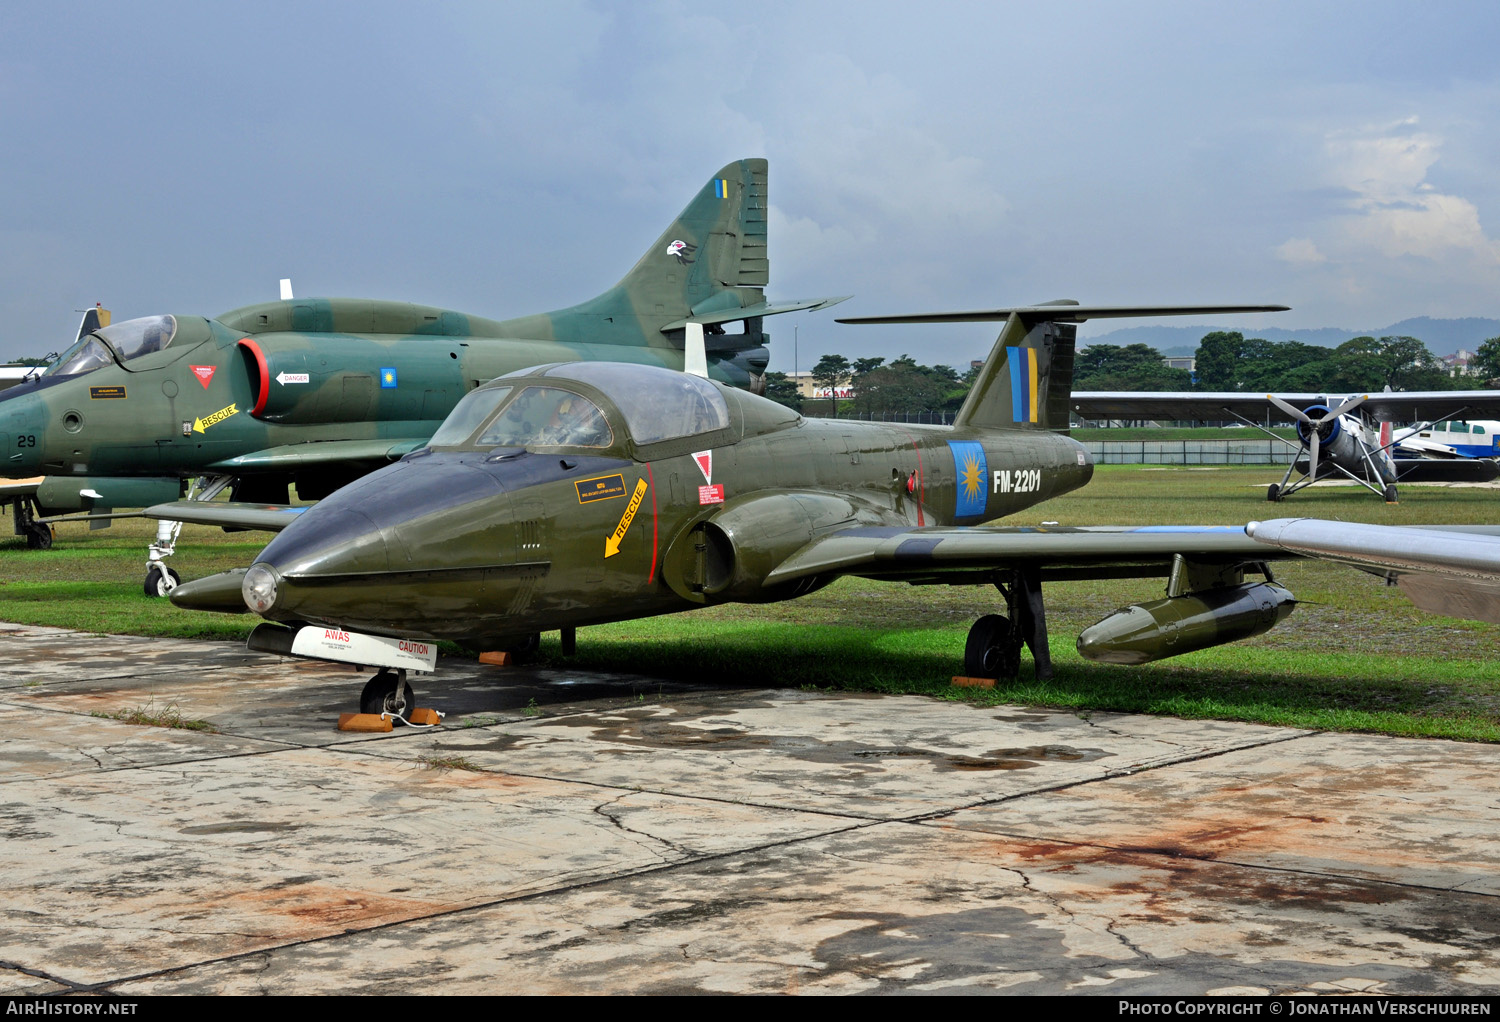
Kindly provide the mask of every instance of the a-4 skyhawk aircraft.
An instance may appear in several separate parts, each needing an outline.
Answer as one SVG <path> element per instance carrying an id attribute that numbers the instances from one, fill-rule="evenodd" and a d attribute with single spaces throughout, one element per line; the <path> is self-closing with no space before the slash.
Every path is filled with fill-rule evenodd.
<path id="1" fill-rule="evenodd" d="M 763 290 L 768 280 L 765 159 L 729 163 L 710 180 L 617 285 L 589 301 L 558 311 L 500 322 L 408 303 L 336 298 L 283 300 L 241 308 L 212 319 L 168 314 L 113 323 L 82 336 L 41 376 L 0 393 L 0 479 L 45 478 L 5 491 L 15 502 L 15 530 L 34 547 L 50 546 L 52 532 L 41 518 L 76 511 L 97 513 L 176 500 L 189 479 L 199 479 L 192 496 L 207 500 L 228 486 L 238 500 L 287 503 L 290 484 L 302 499 L 319 499 L 347 482 L 421 447 L 466 392 L 501 374 L 547 361 L 602 360 L 691 369 L 735 386 L 761 386 L 768 357 L 763 317 L 823 306 L 839 299 L 769 304 Z M 177 582 L 164 560 L 173 550 L 178 524 L 163 522 L 148 555 L 145 591 L 159 596 Z M 725 325 L 742 321 L 742 332 L 725 332 Z"/>
<path id="2" fill-rule="evenodd" d="M 434 640 L 449 639 L 487 650 L 526 648 L 541 631 L 560 630 L 567 650 L 578 627 L 733 602 L 771 602 L 808 594 L 844 574 L 916 584 L 994 584 L 1006 611 L 981 617 L 968 632 L 964 671 L 975 676 L 1015 676 L 1025 644 L 1042 678 L 1050 674 L 1042 584 L 1053 579 L 1167 577 L 1166 598 L 1119 612 L 1082 633 L 1078 648 L 1094 660 L 1139 663 L 1259 634 L 1291 612 L 1293 596 L 1271 580 L 1266 561 L 1280 555 L 1231 528 L 998 528 L 979 525 L 1084 485 L 1094 470 L 1086 448 L 1066 435 L 1076 324 L 1093 316 L 1203 313 L 1204 309 L 1086 308 L 1073 303 L 997 311 L 1006 323 L 952 427 L 811 420 L 764 398 L 686 374 L 645 366 L 577 363 L 537 366 L 499 378 L 467 395 L 426 446 L 305 509 L 224 504 L 165 505 L 147 513 L 205 523 L 281 530 L 250 567 L 183 584 L 172 593 L 173 603 L 188 608 L 256 612 L 269 620 L 252 633 L 250 648 L 382 667 L 361 697 L 364 712 L 400 711 L 412 702 L 404 671 L 434 669 Z"/>
<path id="3" fill-rule="evenodd" d="M 1072 408 L 1080 417 L 1092 419 L 1233 420 L 1258 429 L 1298 452 L 1280 482 L 1268 486 L 1267 499 L 1275 503 L 1318 480 L 1341 475 L 1391 502 L 1397 501 L 1399 481 L 1485 481 L 1496 477 L 1493 462 L 1453 457 L 1430 449 L 1415 457 L 1401 457 L 1396 447 L 1409 439 L 1415 444 L 1423 427 L 1392 429 L 1392 422 L 1439 423 L 1500 414 L 1500 391 L 1388 392 L 1338 396 L 1297 393 L 1267 394 L 1232 392 L 1082 392 L 1072 394 Z M 1272 423 L 1296 423 L 1298 442 L 1288 441 L 1267 429 Z"/>

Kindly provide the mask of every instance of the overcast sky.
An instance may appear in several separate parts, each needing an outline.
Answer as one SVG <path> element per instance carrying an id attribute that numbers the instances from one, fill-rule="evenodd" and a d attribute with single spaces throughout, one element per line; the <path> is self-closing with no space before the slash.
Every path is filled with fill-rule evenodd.
<path id="1" fill-rule="evenodd" d="M 502 319 L 575 303 L 613 284 L 719 166 L 747 155 L 770 158 L 771 298 L 853 293 L 838 315 L 985 307 L 1070 297 L 1089 303 L 1276 301 L 1294 306 L 1274 326 L 1372 329 L 1410 316 L 1500 316 L 1500 6 L 1493 3 L 910 3 L 705 5 L 689 3 L 132 3 L 0 5 L 0 358 L 52 351 L 69 341 L 80 308 L 101 300 L 119 319 L 167 311 L 210 315 L 275 296 L 278 277 L 291 276 L 298 294 L 404 299 Z M 961 363 L 987 352 L 991 327 L 838 327 L 827 312 L 773 319 L 773 368 L 790 369 L 795 324 L 803 368 L 824 351 Z"/>

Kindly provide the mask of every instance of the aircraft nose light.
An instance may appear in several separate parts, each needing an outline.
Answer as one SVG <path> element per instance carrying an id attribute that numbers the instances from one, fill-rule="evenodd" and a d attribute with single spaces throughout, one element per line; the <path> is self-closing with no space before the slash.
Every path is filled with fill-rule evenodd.
<path id="1" fill-rule="evenodd" d="M 246 605 L 254 612 L 263 614 L 275 604 L 278 593 L 278 573 L 270 566 L 262 562 L 254 564 L 247 570 L 242 583 L 241 590 Z"/>

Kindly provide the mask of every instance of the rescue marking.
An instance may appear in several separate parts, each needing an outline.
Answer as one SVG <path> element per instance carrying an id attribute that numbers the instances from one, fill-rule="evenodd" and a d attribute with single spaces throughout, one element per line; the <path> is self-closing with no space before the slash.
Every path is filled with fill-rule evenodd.
<path id="1" fill-rule="evenodd" d="M 576 481 L 575 486 L 580 504 L 624 496 L 626 491 L 622 473 L 609 476 Z"/>
<path id="2" fill-rule="evenodd" d="M 216 370 L 216 366 L 191 365 L 190 367 L 193 373 L 205 389 L 208 389 L 212 379 Z"/>
<path id="3" fill-rule="evenodd" d="M 89 391 L 91 400 L 108 399 L 123 399 L 127 397 L 126 387 L 122 385 L 113 385 L 111 386 L 90 386 Z"/>
<path id="4" fill-rule="evenodd" d="M 209 428 L 229 418 L 238 413 L 237 405 L 233 403 L 228 406 L 202 418 L 195 418 L 192 428 L 194 432 L 203 433 Z"/>
<path id="5" fill-rule="evenodd" d="M 646 480 L 642 478 L 637 481 L 636 486 L 628 505 L 617 526 L 611 535 L 605 540 L 605 558 L 613 556 L 619 552 L 621 542 L 628 530 L 641 504 L 648 487 Z"/>
<path id="6" fill-rule="evenodd" d="M 724 488 L 723 484 L 701 486 L 698 488 L 700 505 L 722 504 L 724 500 Z"/>

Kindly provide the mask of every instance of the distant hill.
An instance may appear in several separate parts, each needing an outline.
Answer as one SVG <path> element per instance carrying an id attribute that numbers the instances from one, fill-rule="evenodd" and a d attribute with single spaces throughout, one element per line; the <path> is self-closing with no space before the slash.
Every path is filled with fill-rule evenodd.
<path id="1" fill-rule="evenodd" d="M 1421 340 L 1434 355 L 1443 356 L 1464 348 L 1472 351 L 1485 340 L 1500 336 L 1500 319 L 1481 318 L 1439 319 L 1424 316 L 1404 320 L 1382 328 L 1351 330 L 1336 328 L 1297 330 L 1274 328 L 1243 329 L 1224 325 L 1125 327 L 1087 338 L 1082 344 L 1102 343 L 1120 345 L 1144 343 L 1159 349 L 1167 356 L 1192 356 L 1204 334 L 1218 330 L 1239 330 L 1247 336 L 1259 337 L 1272 341 L 1296 340 L 1308 344 L 1335 347 L 1357 336 L 1410 336 Z"/>

